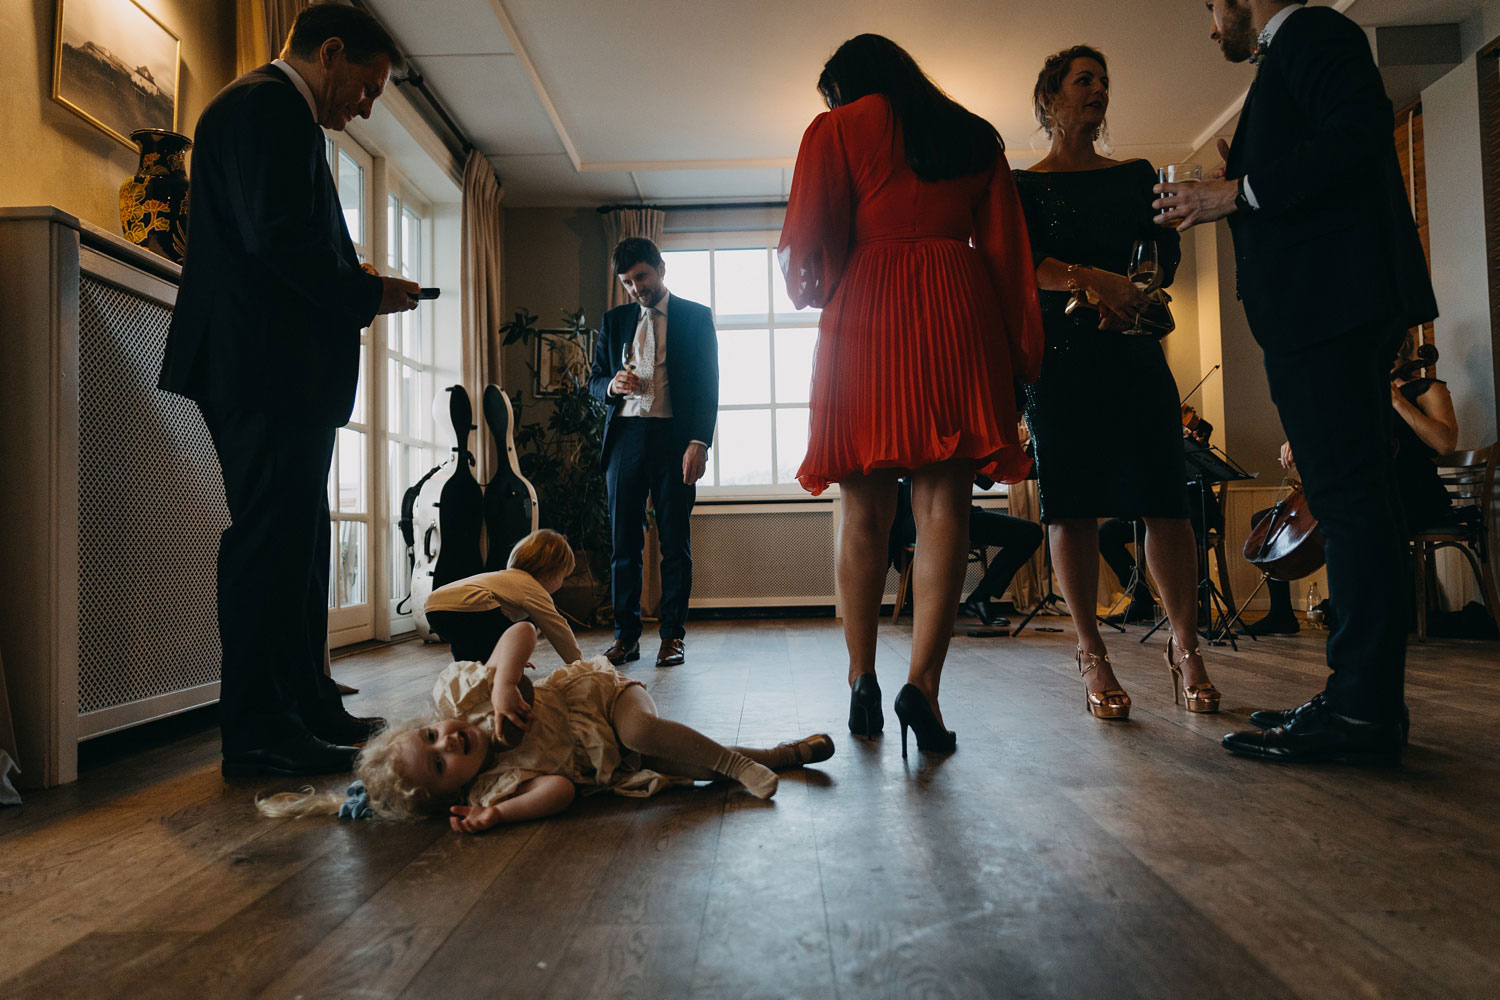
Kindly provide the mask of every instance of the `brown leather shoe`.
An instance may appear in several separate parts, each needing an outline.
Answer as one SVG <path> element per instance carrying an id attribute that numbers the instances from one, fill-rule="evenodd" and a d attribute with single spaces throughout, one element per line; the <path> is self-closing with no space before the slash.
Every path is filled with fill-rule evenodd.
<path id="1" fill-rule="evenodd" d="M 639 641 L 627 644 L 623 640 L 617 639 L 603 654 L 611 664 L 617 667 L 628 661 L 634 661 L 640 658 Z"/>
<path id="2" fill-rule="evenodd" d="M 663 639 L 656 660 L 656 667 L 666 667 L 680 665 L 685 661 L 685 649 L 684 640 L 680 638 Z"/>

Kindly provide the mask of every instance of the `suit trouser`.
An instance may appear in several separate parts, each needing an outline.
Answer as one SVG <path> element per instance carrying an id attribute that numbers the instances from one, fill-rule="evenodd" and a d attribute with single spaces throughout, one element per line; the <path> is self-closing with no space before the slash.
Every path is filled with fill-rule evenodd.
<path id="1" fill-rule="evenodd" d="M 1265 364 L 1271 392 L 1290 443 L 1311 510 L 1324 536 L 1330 595 L 1338 614 L 1326 644 L 1330 678 L 1325 691 L 1334 712 L 1365 721 L 1395 722 L 1402 710 L 1408 605 L 1404 525 L 1393 470 L 1392 410 L 1388 371 L 1403 330 L 1384 322 L 1363 326 L 1300 350 L 1265 354 Z"/>
<path id="2" fill-rule="evenodd" d="M 983 577 L 968 598 L 969 602 L 1000 598 L 1021 566 L 1025 564 L 1042 544 L 1043 530 L 1040 525 L 1032 521 L 971 505 L 969 527 L 970 546 L 998 547 L 999 551 L 992 557 Z"/>
<path id="3" fill-rule="evenodd" d="M 222 534 L 218 557 L 218 616 L 223 655 L 219 714 L 223 749 L 227 754 L 253 749 L 295 733 L 321 718 L 342 711 L 337 689 L 323 671 L 327 635 L 331 532 L 327 484 L 337 429 L 289 422 L 260 411 L 200 406 L 220 461 L 231 524 Z"/>
<path id="4" fill-rule="evenodd" d="M 611 584 L 616 638 L 633 644 L 642 631 L 640 615 L 646 501 L 649 496 L 653 504 L 660 543 L 662 590 L 659 615 L 661 638 L 682 638 L 691 590 L 690 516 L 696 497 L 696 487 L 682 483 L 685 444 L 672 418 L 644 418 L 620 417 L 613 428 L 605 468 L 612 532 Z"/>

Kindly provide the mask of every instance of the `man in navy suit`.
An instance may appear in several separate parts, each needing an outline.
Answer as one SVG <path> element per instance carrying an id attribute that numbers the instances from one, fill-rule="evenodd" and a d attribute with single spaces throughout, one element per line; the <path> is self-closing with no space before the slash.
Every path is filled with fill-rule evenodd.
<path id="1" fill-rule="evenodd" d="M 718 404 L 718 353 L 712 314 L 708 307 L 670 294 L 664 284 L 665 264 L 657 247 L 647 238 L 627 238 L 613 249 L 616 276 L 635 301 L 606 312 L 592 365 L 589 388 L 608 407 L 601 459 L 606 475 L 612 530 L 611 590 L 615 616 L 615 640 L 605 654 L 615 666 L 639 658 L 640 616 L 645 509 L 648 496 L 654 508 L 662 557 L 659 668 L 684 662 L 684 626 L 691 590 L 690 516 L 715 430 Z"/>
<path id="2" fill-rule="evenodd" d="M 400 56 L 392 39 L 368 13 L 340 4 L 319 4 L 299 14 L 279 58 L 231 82 L 204 110 L 195 132 L 189 248 L 163 362 L 160 387 L 197 401 L 218 454 L 231 518 L 218 553 L 218 601 L 222 656 L 220 722 L 225 776 L 315 774 L 350 770 L 355 749 L 381 720 L 354 718 L 344 711 L 335 686 L 324 674 L 330 558 L 330 527 L 327 483 L 337 431 L 351 416 L 359 374 L 360 332 L 376 315 L 414 308 L 416 284 L 363 269 L 350 239 L 326 155 L 323 128 L 340 131 L 355 117 L 367 118 Z"/>
<path id="3" fill-rule="evenodd" d="M 1389 366 L 1405 331 L 1437 316 L 1435 299 L 1394 150 L 1392 108 L 1362 29 L 1333 9 L 1280 0 L 1210 0 L 1213 38 L 1231 62 L 1251 61 L 1258 67 L 1231 144 L 1219 143 L 1226 162 L 1223 176 L 1192 184 L 1156 186 L 1162 219 L 1188 226 L 1227 217 L 1234 238 L 1239 296 L 1263 355 L 1271 393 L 1296 458 L 1307 498 L 1325 538 L 1330 591 L 1339 616 L 1326 644 L 1330 675 L 1323 691 L 1298 708 L 1253 713 L 1250 721 L 1261 729 L 1226 735 L 1225 748 L 1243 755 L 1291 762 L 1333 760 L 1397 764 L 1407 728 L 1403 689 L 1407 613 L 1404 519 L 1393 487 Z"/>

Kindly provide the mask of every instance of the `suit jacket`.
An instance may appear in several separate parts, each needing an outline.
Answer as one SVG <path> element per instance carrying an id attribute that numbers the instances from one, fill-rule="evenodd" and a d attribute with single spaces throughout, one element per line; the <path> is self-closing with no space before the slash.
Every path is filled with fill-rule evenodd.
<path id="1" fill-rule="evenodd" d="M 351 414 L 358 378 L 359 334 L 375 317 L 383 291 L 380 279 L 361 271 L 327 162 L 324 137 L 307 104 L 286 74 L 269 63 L 231 82 L 203 111 L 195 133 L 188 249 L 162 367 L 160 387 L 204 403 L 269 411 L 285 419 L 323 426 L 342 426 Z"/>
<path id="2" fill-rule="evenodd" d="M 717 339 L 710 308 L 672 294 L 668 300 L 667 323 L 668 391 L 677 435 L 683 449 L 695 439 L 712 445 L 717 416 L 719 385 Z M 609 384 L 620 369 L 624 345 L 635 336 L 641 308 L 632 302 L 607 311 L 596 345 L 590 376 L 590 391 L 608 407 L 600 458 L 608 456 L 615 428 L 625 400 L 609 393 Z"/>
<path id="3" fill-rule="evenodd" d="M 1289 16 L 1274 36 L 1244 105 L 1231 146 L 1227 175 L 1248 177 L 1260 209 L 1228 216 L 1235 247 L 1239 291 L 1254 335 L 1266 352 L 1288 352 L 1383 318 L 1406 328 L 1434 319 L 1438 310 L 1393 145 L 1393 111 L 1362 28 L 1331 8 L 1308 7 Z"/>

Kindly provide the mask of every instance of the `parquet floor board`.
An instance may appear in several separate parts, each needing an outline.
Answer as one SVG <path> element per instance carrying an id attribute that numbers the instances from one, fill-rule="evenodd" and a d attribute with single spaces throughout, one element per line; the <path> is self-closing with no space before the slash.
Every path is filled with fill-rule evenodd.
<path id="1" fill-rule="evenodd" d="M 1415 728 L 1400 770 L 1270 766 L 1225 755 L 1217 740 L 1255 708 L 1296 705 L 1323 683 L 1322 632 L 1206 650 L 1227 710 L 1217 717 L 1190 716 L 1173 706 L 1161 638 L 1111 637 L 1112 660 L 1135 705 L 1129 723 L 1103 724 L 1085 714 L 1067 619 L 1038 618 L 1064 633 L 1028 632 L 1020 639 L 955 638 L 942 687 L 942 710 L 960 745 L 951 758 L 903 757 L 892 702 L 906 672 L 911 626 L 882 624 L 877 663 L 887 712 L 885 734 L 866 742 L 847 733 L 846 661 L 839 623 L 811 619 L 692 622 L 683 667 L 656 670 L 654 638 L 625 672 L 645 682 L 662 711 L 723 741 L 762 746 L 824 730 L 839 746 L 832 761 L 786 776 L 771 803 L 722 783 L 671 791 L 651 800 L 588 797 L 559 817 L 467 838 L 441 825 L 262 820 L 252 797 L 297 783 L 219 779 L 216 732 L 206 728 L 91 762 L 76 785 L 34 794 L 0 816 L 0 996 L 542 998 L 1268 997 L 1491 997 L 1500 974 L 1494 941 L 1500 930 L 1500 739 L 1491 720 L 1500 683 L 1495 644 L 1436 639 L 1410 648 L 1407 690 Z M 346 701 L 352 712 L 400 717 L 423 712 L 447 648 L 407 642 L 336 658 L 334 676 L 361 689 Z M 579 636 L 590 655 L 609 642 L 597 632 Z"/>

